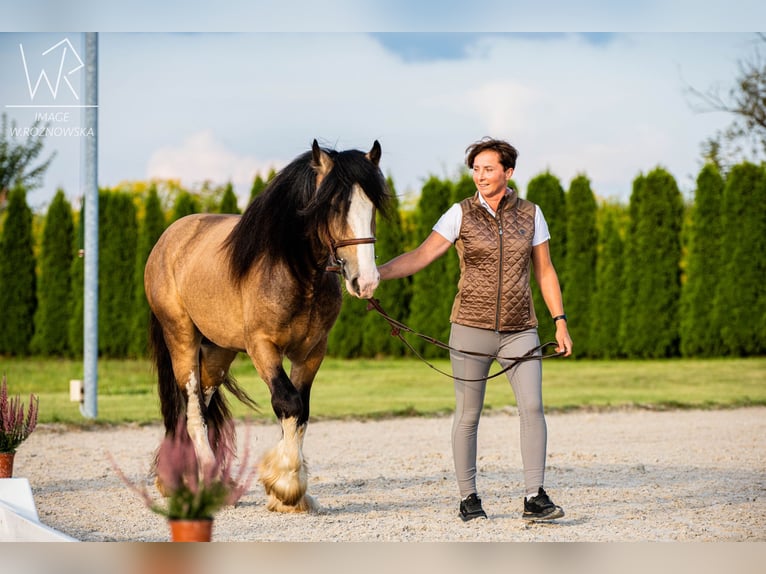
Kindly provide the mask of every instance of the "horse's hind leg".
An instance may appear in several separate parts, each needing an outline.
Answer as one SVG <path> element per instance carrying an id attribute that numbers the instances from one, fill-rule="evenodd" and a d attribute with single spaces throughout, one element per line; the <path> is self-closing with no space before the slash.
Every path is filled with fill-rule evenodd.
<path id="1" fill-rule="evenodd" d="M 215 456 L 209 441 L 205 413 L 205 400 L 201 380 L 199 359 L 201 336 L 191 324 L 185 329 L 179 325 L 175 325 L 173 330 L 165 330 L 165 336 L 172 363 L 173 371 L 176 383 L 186 398 L 186 429 L 191 440 L 202 471 L 207 473 L 215 467 Z M 166 420 L 166 432 L 173 433 L 176 429 L 167 428 Z"/>
<path id="2" fill-rule="evenodd" d="M 201 389 L 208 428 L 209 439 L 217 459 L 221 463 L 231 459 L 235 450 L 235 433 L 232 415 L 225 397 L 217 391 L 219 386 L 230 382 L 229 368 L 236 356 L 236 352 L 221 348 L 205 341 L 201 345 L 200 360 Z"/>

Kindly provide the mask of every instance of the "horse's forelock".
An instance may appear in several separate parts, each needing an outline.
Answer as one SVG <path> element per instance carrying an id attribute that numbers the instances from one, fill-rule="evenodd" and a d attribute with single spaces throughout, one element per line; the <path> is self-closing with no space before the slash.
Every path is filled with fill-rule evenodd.
<path id="1" fill-rule="evenodd" d="M 314 234 L 324 242 L 329 232 L 329 220 L 335 213 L 342 218 L 347 215 L 354 185 L 358 184 L 377 209 L 385 212 L 390 196 L 386 183 L 378 167 L 359 150 L 336 151 L 324 149 L 332 161 L 332 168 L 323 178 L 320 185 L 316 185 L 317 176 L 312 160 L 312 151 L 305 152 L 281 170 L 245 211 L 227 240 L 233 277 L 242 280 L 254 262 L 262 258 L 286 261 L 297 275 L 301 276 L 308 265 L 305 238 Z"/>
<path id="2" fill-rule="evenodd" d="M 334 163 L 333 168 L 324 178 L 316 192 L 314 203 L 318 206 L 334 206 L 345 217 L 350 204 L 352 191 L 355 185 L 359 185 L 377 209 L 385 210 L 390 196 L 386 183 L 378 167 L 372 163 L 365 153 L 358 150 L 347 150 L 340 152 L 335 152 L 331 157 Z"/>

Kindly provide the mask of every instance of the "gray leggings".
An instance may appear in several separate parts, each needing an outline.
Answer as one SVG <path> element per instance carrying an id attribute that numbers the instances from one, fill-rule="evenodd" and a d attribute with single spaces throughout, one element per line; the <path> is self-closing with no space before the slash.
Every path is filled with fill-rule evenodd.
<path id="1" fill-rule="evenodd" d="M 476 492 L 477 431 L 484 400 L 487 376 L 494 359 L 471 356 L 454 351 L 450 353 L 453 376 L 460 380 L 454 380 L 456 406 L 452 429 L 453 456 L 460 495 L 464 497 Z M 519 412 L 521 453 L 524 472 L 525 493 L 536 493 L 538 488 L 543 485 L 546 454 L 547 430 L 542 401 L 542 369 L 540 361 L 526 361 L 505 372 L 514 392 Z M 450 346 L 457 349 L 511 357 L 521 356 L 539 344 L 537 328 L 511 333 L 500 333 L 490 330 L 469 327 L 453 323 L 451 329 Z M 502 367 L 508 366 L 509 361 L 497 360 Z M 468 382 L 464 379 L 483 379 L 481 382 Z"/>

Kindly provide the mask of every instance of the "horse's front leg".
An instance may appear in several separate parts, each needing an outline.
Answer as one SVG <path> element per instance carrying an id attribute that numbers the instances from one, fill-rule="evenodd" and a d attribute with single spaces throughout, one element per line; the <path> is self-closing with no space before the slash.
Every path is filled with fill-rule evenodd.
<path id="1" fill-rule="evenodd" d="M 262 457 L 259 466 L 259 478 L 263 485 L 268 496 L 267 509 L 279 512 L 298 512 L 317 511 L 319 507 L 315 500 L 307 494 L 308 478 L 308 469 L 303 453 L 303 443 L 309 415 L 309 398 L 311 383 L 321 360 L 320 356 L 319 361 L 311 360 L 299 364 L 293 363 L 292 371 L 293 381 L 286 373 L 281 365 L 281 358 L 274 368 L 271 376 L 266 377 L 262 376 L 270 387 L 272 407 L 280 422 L 282 430 L 282 436 L 279 442 Z"/>

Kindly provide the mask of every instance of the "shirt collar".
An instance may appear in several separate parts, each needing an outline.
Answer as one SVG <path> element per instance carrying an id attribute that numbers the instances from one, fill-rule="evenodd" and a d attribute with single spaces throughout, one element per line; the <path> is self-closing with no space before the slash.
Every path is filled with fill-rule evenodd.
<path id="1" fill-rule="evenodd" d="M 477 193 L 480 205 L 483 206 L 493 217 L 497 216 L 495 212 L 486 201 L 480 192 L 477 189 Z M 505 195 L 510 196 L 513 192 L 512 188 L 506 187 L 506 191 Z"/>

